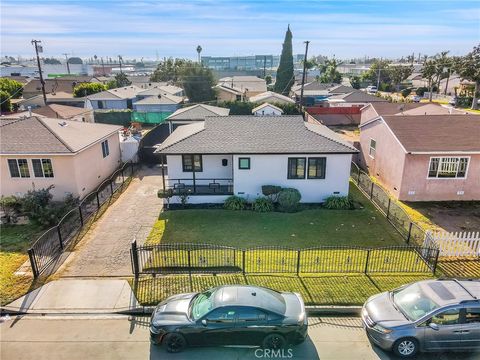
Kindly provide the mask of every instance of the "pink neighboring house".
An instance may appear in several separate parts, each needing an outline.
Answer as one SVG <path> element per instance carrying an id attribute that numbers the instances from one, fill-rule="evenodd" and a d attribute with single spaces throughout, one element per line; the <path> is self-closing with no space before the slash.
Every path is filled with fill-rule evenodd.
<path id="1" fill-rule="evenodd" d="M 371 175 L 377 178 L 389 192 L 401 201 L 439 201 L 462 200 L 480 200 L 480 115 L 464 114 L 430 104 L 411 104 L 399 110 L 399 104 L 377 105 L 370 104 L 362 109 L 362 120 L 360 126 L 360 165 L 368 170 Z"/>

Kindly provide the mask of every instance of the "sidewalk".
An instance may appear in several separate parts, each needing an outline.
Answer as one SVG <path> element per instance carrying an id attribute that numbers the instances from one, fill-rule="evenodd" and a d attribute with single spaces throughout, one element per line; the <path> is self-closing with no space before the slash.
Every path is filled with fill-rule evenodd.
<path id="1" fill-rule="evenodd" d="M 129 284 L 126 280 L 114 280 L 92 279 L 85 280 L 69 279 L 62 279 L 50 282 L 3 307 L 7 311 L 19 312 L 33 314 L 37 313 L 46 314 L 77 314 L 108 313 L 116 313 L 123 312 L 135 309 L 140 306 Z"/>

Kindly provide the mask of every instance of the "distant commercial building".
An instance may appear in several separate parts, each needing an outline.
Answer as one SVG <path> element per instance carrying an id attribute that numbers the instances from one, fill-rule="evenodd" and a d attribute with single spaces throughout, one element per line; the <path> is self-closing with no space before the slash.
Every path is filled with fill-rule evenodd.
<path id="1" fill-rule="evenodd" d="M 220 57 L 202 56 L 201 60 L 203 65 L 214 70 L 260 70 L 264 68 L 269 69 L 275 68 L 279 66 L 280 59 L 280 55 L 253 55 L 249 56 Z M 293 56 L 294 64 L 298 64 L 303 59 L 304 55 L 298 54 Z"/>

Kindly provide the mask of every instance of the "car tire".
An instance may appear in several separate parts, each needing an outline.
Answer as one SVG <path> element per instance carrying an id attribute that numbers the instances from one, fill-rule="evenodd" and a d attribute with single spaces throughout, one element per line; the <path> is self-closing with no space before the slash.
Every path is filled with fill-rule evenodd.
<path id="1" fill-rule="evenodd" d="M 415 356 L 418 352 L 419 348 L 419 344 L 417 340 L 413 338 L 401 338 L 395 342 L 392 348 L 392 349 L 395 354 L 396 355 L 401 358 L 411 358 Z"/>
<path id="2" fill-rule="evenodd" d="M 182 334 L 178 333 L 170 333 L 166 334 L 162 342 L 162 344 L 168 353 L 177 353 L 182 351 L 183 350 L 187 347 L 187 343 L 185 338 Z"/>
<path id="3" fill-rule="evenodd" d="M 267 335 L 264 339 L 262 343 L 262 347 L 268 349 L 273 349 L 275 350 L 284 348 L 286 344 L 286 340 L 285 339 L 282 335 L 274 333 Z"/>

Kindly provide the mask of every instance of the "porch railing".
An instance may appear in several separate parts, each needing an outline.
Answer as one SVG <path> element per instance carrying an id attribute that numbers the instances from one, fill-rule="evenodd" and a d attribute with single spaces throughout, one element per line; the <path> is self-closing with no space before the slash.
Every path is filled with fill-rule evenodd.
<path id="1" fill-rule="evenodd" d="M 172 189 L 176 195 L 183 193 L 187 193 L 193 195 L 233 195 L 233 179 L 229 178 L 194 178 L 196 179 L 188 178 L 175 178 L 173 179 L 168 179 L 168 183 L 167 188 Z"/>

